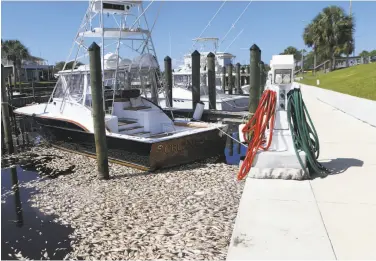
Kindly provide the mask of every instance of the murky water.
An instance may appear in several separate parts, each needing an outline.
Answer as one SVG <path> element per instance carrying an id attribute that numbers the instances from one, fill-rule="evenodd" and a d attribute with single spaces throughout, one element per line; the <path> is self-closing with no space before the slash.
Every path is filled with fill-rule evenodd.
<path id="1" fill-rule="evenodd" d="M 37 179 L 38 177 L 37 173 L 30 171 L 24 171 L 19 167 L 14 167 L 1 170 L 1 216 L 1 235 L 2 239 L 1 248 L 1 259 L 13 260 L 17 259 L 16 254 L 21 252 L 22 256 L 31 259 L 46 259 L 47 255 L 51 259 L 60 260 L 64 258 L 67 253 L 71 251 L 70 242 L 68 235 L 72 233 L 73 229 L 53 222 L 55 216 L 47 216 L 31 206 L 28 200 L 32 194 L 37 192 L 31 189 L 25 188 L 21 184 Z"/>

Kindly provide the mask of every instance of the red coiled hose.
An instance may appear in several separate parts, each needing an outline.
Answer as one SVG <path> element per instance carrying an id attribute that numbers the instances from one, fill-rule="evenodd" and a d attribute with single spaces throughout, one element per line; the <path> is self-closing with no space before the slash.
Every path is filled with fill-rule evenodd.
<path id="1" fill-rule="evenodd" d="M 276 100 L 276 92 L 271 90 L 265 90 L 261 98 L 255 113 L 249 121 L 242 130 L 244 136 L 244 140 L 248 143 L 248 147 L 245 159 L 244 160 L 237 176 L 238 180 L 242 180 L 249 172 L 251 170 L 252 164 L 258 150 L 259 149 L 268 150 L 271 144 L 275 120 Z M 266 145 L 265 132 L 268 125 L 270 130 L 268 142 Z"/>

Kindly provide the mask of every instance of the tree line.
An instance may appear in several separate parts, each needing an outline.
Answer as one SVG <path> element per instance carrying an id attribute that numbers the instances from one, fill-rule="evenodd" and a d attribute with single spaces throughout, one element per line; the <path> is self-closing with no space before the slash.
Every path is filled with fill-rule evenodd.
<path id="1" fill-rule="evenodd" d="M 311 51 L 299 50 L 292 46 L 287 47 L 281 54 L 293 54 L 296 61 L 301 61 L 303 53 L 304 57 L 303 66 L 305 70 L 315 68 L 317 65 L 329 60 L 329 69 L 331 70 L 335 69 L 335 59 L 339 57 L 349 57 L 354 52 L 355 46 L 354 34 L 355 30 L 355 18 L 351 14 L 347 15 L 341 7 L 335 6 L 328 6 L 315 16 L 311 22 L 304 28 L 303 35 L 303 39 L 306 46 L 312 49 Z M 365 50 L 358 54 L 363 57 L 376 56 L 376 50 Z"/>
<path id="2" fill-rule="evenodd" d="M 20 82 L 17 80 L 20 79 L 20 70 L 22 65 L 22 61 L 26 60 L 35 61 L 40 60 L 40 58 L 31 55 L 28 49 L 23 43 L 18 40 L 4 40 L 6 41 L 1 40 L 1 58 L 6 59 L 12 63 L 15 69 L 15 73 L 14 77 L 16 82 Z M 55 63 L 54 69 L 54 73 L 61 71 L 64 67 L 65 61 L 61 61 Z M 72 69 L 74 62 L 72 61 L 66 64 L 65 69 L 67 70 Z M 75 68 L 83 64 L 78 61 L 75 65 Z"/>

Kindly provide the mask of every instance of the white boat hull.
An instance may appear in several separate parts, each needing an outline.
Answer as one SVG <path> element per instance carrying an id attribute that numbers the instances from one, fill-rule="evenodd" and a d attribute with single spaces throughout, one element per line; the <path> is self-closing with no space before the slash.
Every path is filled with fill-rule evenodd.
<path id="1" fill-rule="evenodd" d="M 216 109 L 219 110 L 234 112 L 247 111 L 249 102 L 249 96 L 235 95 L 229 95 L 221 93 L 217 93 L 216 105 Z M 173 96 L 173 107 L 181 109 L 192 109 L 193 105 L 192 104 L 192 92 L 186 89 L 175 87 L 172 92 Z M 164 93 L 159 94 L 159 103 L 162 108 L 170 107 L 166 103 L 166 99 Z M 205 107 L 204 109 L 209 109 L 209 99 L 207 95 L 201 95 L 200 101 L 204 103 Z"/>

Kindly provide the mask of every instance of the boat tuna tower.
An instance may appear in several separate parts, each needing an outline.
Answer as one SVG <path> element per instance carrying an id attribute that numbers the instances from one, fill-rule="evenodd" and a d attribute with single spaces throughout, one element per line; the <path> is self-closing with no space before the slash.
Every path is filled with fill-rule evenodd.
<path id="1" fill-rule="evenodd" d="M 114 101 L 117 93 L 120 89 L 142 88 L 144 96 L 148 96 L 155 100 L 157 96 L 157 87 L 159 84 L 159 65 L 151 35 L 151 31 L 145 14 L 151 3 L 144 9 L 141 1 L 127 1 L 117 0 L 107 1 L 91 0 L 78 31 L 76 35 L 62 71 L 59 72 L 59 81 L 51 98 L 61 98 L 64 100 L 74 98 L 75 95 L 80 97 L 84 93 L 86 97 L 90 91 L 86 82 L 90 80 L 88 76 L 89 72 L 89 61 L 88 48 L 94 40 L 101 48 L 102 78 L 104 88 L 104 107 L 107 113 L 112 113 Z M 91 106 L 91 100 L 86 98 L 85 102 L 87 106 Z M 67 64 L 72 65 L 72 68 L 67 69 Z"/>

